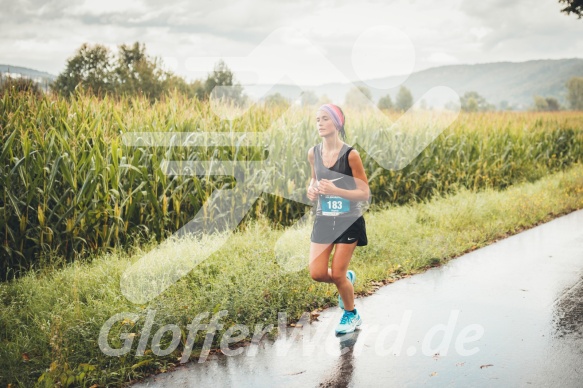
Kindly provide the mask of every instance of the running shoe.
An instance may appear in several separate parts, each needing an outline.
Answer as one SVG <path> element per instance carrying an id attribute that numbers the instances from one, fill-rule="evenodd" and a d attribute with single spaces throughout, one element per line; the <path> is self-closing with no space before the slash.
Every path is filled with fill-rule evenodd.
<path id="1" fill-rule="evenodd" d="M 354 285 L 356 277 L 355 272 L 352 270 L 348 270 L 346 276 L 353 285 Z M 340 308 L 343 309 L 344 309 L 344 304 L 340 295 L 339 293 L 338 298 L 338 303 Z"/>
<path id="2" fill-rule="evenodd" d="M 356 328 L 362 324 L 362 319 L 355 308 L 354 312 L 344 311 L 340 322 L 335 330 L 337 334 L 344 334 L 354 332 Z"/>

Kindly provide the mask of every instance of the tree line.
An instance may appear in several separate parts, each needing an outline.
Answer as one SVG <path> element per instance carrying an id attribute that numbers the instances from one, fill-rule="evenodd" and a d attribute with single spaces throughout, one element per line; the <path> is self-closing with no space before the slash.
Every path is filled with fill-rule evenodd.
<path id="1" fill-rule="evenodd" d="M 241 98 L 242 87 L 234 81 L 234 75 L 222 60 L 217 63 L 213 71 L 209 73 L 206 79 L 198 79 L 190 82 L 168 70 L 164 70 L 160 59 L 147 54 L 145 44 L 137 42 L 131 45 L 122 44 L 118 48 L 117 56 L 107 47 L 99 44 L 94 45 L 84 44 L 77 50 L 76 54 L 67 61 L 66 67 L 51 86 L 52 90 L 63 95 L 73 94 L 78 88 L 82 88 L 93 94 L 101 96 L 106 94 L 115 95 L 143 95 L 153 101 L 162 98 L 165 93 L 175 90 L 180 92 L 191 98 L 207 99 L 216 86 L 234 86 L 229 92 L 231 97 L 235 99 Z"/>
<path id="2" fill-rule="evenodd" d="M 218 61 L 205 79 L 197 79 L 190 82 L 168 70 L 164 70 L 160 59 L 147 54 L 145 44 L 137 42 L 131 45 L 121 44 L 115 56 L 108 47 L 99 44 L 91 45 L 84 43 L 67 62 L 65 68 L 50 85 L 50 90 L 60 95 L 68 97 L 81 90 L 92 95 L 103 96 L 107 95 L 120 96 L 124 95 L 133 96 L 142 95 L 153 101 L 161 99 L 168 92 L 177 91 L 191 98 L 206 100 L 213 93 L 213 97 L 226 97 L 239 102 L 244 98 L 242 86 L 236 81 L 233 73 L 223 60 Z M 0 76 L 0 97 L 8 90 L 27 92 L 40 96 L 42 92 L 39 86 L 33 80 L 25 78 L 15 78 Z M 213 92 L 216 86 L 228 86 L 231 88 L 218 88 Z"/>
<path id="3" fill-rule="evenodd" d="M 160 59 L 147 54 L 145 44 L 137 42 L 131 45 L 121 44 L 116 55 L 109 48 L 101 44 L 90 45 L 85 42 L 67 62 L 65 68 L 50 86 L 52 91 L 61 95 L 70 96 L 80 89 L 97 96 L 114 95 L 142 95 L 153 101 L 161 99 L 168 92 L 177 91 L 191 98 L 205 100 L 210 97 L 225 98 L 236 103 L 244 103 L 247 97 L 243 94 L 243 87 L 236 81 L 233 73 L 223 60 L 219 61 L 205 79 L 197 79 L 190 82 L 168 70 L 164 70 Z M 413 106 L 414 100 L 412 93 L 407 87 L 401 86 L 394 99 L 388 94 L 380 98 L 376 105 L 379 110 L 405 111 Z M 460 99 L 460 110 L 467 112 L 480 112 L 497 110 L 495 105 L 490 103 L 476 91 L 467 91 Z M 359 109 L 373 104 L 372 92 L 365 86 L 354 86 L 346 95 L 344 105 Z M 583 110 L 583 77 L 573 77 L 566 83 L 568 107 L 573 110 Z M 37 95 L 42 94 L 38 85 L 31 80 L 22 78 L 15 79 L 0 77 L 0 97 L 8 89 L 30 92 Z M 555 97 L 533 96 L 532 111 L 556 111 L 564 109 Z M 302 92 L 300 99 L 301 106 L 310 106 L 328 102 L 332 99 L 325 95 L 319 97 L 311 90 Z M 288 106 L 292 103 L 279 92 L 265 97 L 262 101 L 267 106 Z M 499 110 L 512 110 L 512 106 L 504 101 L 500 103 Z M 425 101 L 420 101 L 421 108 L 427 108 Z"/>
<path id="4" fill-rule="evenodd" d="M 467 91 L 460 98 L 460 110 L 466 112 L 481 112 L 501 110 L 514 110 L 507 101 L 502 101 L 499 105 L 498 110 L 494 104 L 490 103 L 476 91 Z M 377 108 L 381 110 L 386 110 L 405 111 L 412 107 L 414 101 L 411 91 L 402 85 L 397 93 L 394 103 L 390 94 L 380 98 L 377 104 Z M 565 84 L 567 93 L 566 98 L 568 106 L 571 110 L 583 110 L 583 77 L 573 77 Z M 347 94 L 345 100 L 345 105 L 361 108 L 367 105 L 370 105 L 373 100 L 370 90 L 364 86 L 358 86 L 350 90 Z M 537 95 L 533 97 L 534 102 L 530 109 L 536 111 L 557 111 L 565 109 L 555 97 L 543 97 Z M 419 106 L 423 109 L 428 108 L 422 99 Z M 448 103 L 445 108 L 456 108 L 456 104 Z"/>
<path id="5" fill-rule="evenodd" d="M 583 77 L 571 77 L 566 84 L 567 93 L 566 98 L 568 106 L 571 110 L 583 110 Z M 556 98 L 552 97 L 537 96 L 533 96 L 534 102 L 533 110 L 538 111 L 557 111 L 565 109 Z"/>

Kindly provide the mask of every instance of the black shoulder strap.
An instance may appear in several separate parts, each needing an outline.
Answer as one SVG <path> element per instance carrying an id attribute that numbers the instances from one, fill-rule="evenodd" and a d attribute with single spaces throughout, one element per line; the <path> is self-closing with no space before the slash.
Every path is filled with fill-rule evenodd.
<path id="1" fill-rule="evenodd" d="M 348 159 L 349 154 L 354 148 L 352 146 L 348 146 L 348 148 L 345 154 L 347 159 Z"/>
<path id="2" fill-rule="evenodd" d="M 316 181 L 318 181 L 318 176 L 317 172 L 319 164 L 318 163 L 320 158 L 319 157 L 317 147 L 318 149 L 318 145 L 316 145 L 313 147 L 314 153 L 314 172 L 316 176 Z"/>

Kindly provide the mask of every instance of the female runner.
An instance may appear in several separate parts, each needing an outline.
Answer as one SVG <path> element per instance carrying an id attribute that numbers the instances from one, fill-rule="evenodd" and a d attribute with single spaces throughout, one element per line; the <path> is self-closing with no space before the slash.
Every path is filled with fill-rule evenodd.
<path id="1" fill-rule="evenodd" d="M 318 282 L 334 283 L 338 290 L 340 307 L 345 310 L 335 332 L 340 334 L 353 332 L 363 322 L 354 305 L 354 283 L 357 275 L 351 270 L 347 271 L 355 247 L 367 245 L 365 221 L 362 215 L 362 201 L 368 201 L 370 197 L 368 182 L 360 156 L 357 150 L 343 142 L 346 136 L 344 128 L 345 120 L 344 113 L 337 105 L 325 104 L 318 109 L 316 119 L 319 135 L 323 142 L 311 148 L 308 152 L 308 159 L 311 165 L 311 181 L 307 191 L 308 198 L 312 201 L 317 200 L 316 216 L 312 230 L 309 265 L 311 277 Z M 332 266 L 328 268 L 329 258 L 333 248 Z"/>

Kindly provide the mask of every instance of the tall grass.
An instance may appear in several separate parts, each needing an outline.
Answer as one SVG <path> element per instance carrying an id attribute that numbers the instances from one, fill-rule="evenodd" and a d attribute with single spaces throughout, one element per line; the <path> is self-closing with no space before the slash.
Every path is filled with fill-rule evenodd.
<path id="1" fill-rule="evenodd" d="M 221 120 L 209 104 L 175 95 L 153 105 L 147 100 L 138 98 L 102 99 L 81 95 L 69 100 L 53 96 L 33 98 L 25 94 L 7 93 L 0 100 L 0 197 L 1 279 L 12 278 L 18 273 L 59 257 L 67 261 L 88 256 L 91 252 L 129 245 L 133 240 L 162 240 L 192 219 L 215 189 L 232 187 L 234 180 L 227 176 L 173 176 L 164 174 L 160 167 L 161 160 L 227 160 L 258 161 L 266 158 L 263 147 L 235 147 L 244 137 L 236 132 L 259 132 L 271 129 L 274 136 L 269 139 L 270 152 L 278 157 L 263 170 L 253 172 L 254 183 L 260 188 L 268 176 L 274 176 L 279 192 L 263 195 L 255 204 L 249 218 L 262 213 L 275 224 L 288 225 L 308 211 L 306 205 L 283 198 L 302 197 L 309 179 L 308 148 L 320 141 L 316 133 L 313 108 L 285 110 L 254 107 L 234 121 Z M 463 114 L 410 164 L 400 171 L 385 170 L 375 163 L 375 157 L 386 152 L 373 129 L 388 126 L 397 119 L 396 115 L 387 117 L 346 109 L 348 144 L 357 144 L 369 177 L 374 205 L 401 204 L 430 198 L 436 194 L 455 191 L 462 187 L 478 190 L 489 187 L 503 189 L 515 183 L 534 180 L 583 160 L 583 114 L 574 112 L 550 113 L 503 113 Z M 123 144 L 121 134 L 131 132 L 226 132 L 235 132 L 233 145 L 213 148 L 189 147 L 131 147 Z M 209 215 L 216 219 L 229 216 L 209 205 Z"/>

